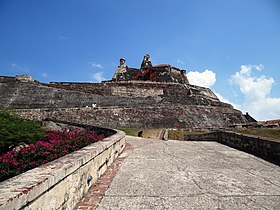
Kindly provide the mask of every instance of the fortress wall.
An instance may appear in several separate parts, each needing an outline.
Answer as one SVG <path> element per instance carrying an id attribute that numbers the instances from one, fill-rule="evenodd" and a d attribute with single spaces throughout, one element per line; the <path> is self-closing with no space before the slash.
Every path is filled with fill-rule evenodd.
<path id="1" fill-rule="evenodd" d="M 24 83 L 16 81 L 12 83 L 1 83 L 0 92 L 1 96 L 0 103 L 0 108 L 36 108 L 59 107 L 78 107 L 85 106 L 90 104 L 94 101 L 98 100 L 100 96 L 97 95 L 81 93 L 72 91 L 68 91 L 61 89 L 55 89 L 31 83 Z"/>
<path id="2" fill-rule="evenodd" d="M 9 78 L 0 79 L 0 108 L 21 109 L 32 109 L 29 115 L 32 116 L 33 110 L 42 110 L 38 116 L 48 117 L 70 121 L 83 120 L 85 124 L 88 122 L 102 126 L 111 127 L 131 127 L 140 128 L 144 126 L 151 128 L 162 127 L 162 128 L 177 127 L 226 127 L 233 124 L 246 123 L 246 120 L 239 111 L 233 109 L 231 105 L 220 102 L 210 89 L 191 85 L 184 85 L 176 83 L 164 83 L 140 81 L 114 82 L 110 82 L 98 84 L 92 83 L 55 83 L 47 84 L 35 82 L 22 82 Z M 93 103 L 97 104 L 98 109 L 91 109 Z M 71 120 L 63 119 L 68 117 L 69 114 Z"/>
<path id="3" fill-rule="evenodd" d="M 214 93 L 208 88 L 201 87 L 192 85 L 184 85 L 176 83 L 167 83 L 136 81 L 126 81 L 124 82 L 111 82 L 99 84 L 85 83 L 55 83 L 55 87 L 67 89 L 72 90 L 78 90 L 83 91 L 87 93 L 91 92 L 95 92 L 101 95 L 106 97 L 115 96 L 126 98 L 132 98 L 133 100 L 137 100 L 141 98 L 148 100 L 153 99 L 152 103 L 143 103 L 146 104 L 153 104 L 156 102 L 160 103 L 181 104 L 190 105 L 221 106 L 232 107 L 231 105 L 220 102 Z M 114 105 L 119 106 L 116 102 Z M 126 105 L 129 106 L 130 102 Z M 191 92 L 191 95 L 188 93 Z"/>
<path id="4" fill-rule="evenodd" d="M 7 76 L 0 76 L 0 83 L 5 82 L 14 82 L 16 80 L 15 77 Z"/>
<path id="5" fill-rule="evenodd" d="M 178 105 L 176 106 L 143 106 L 136 108 L 113 107 L 109 108 L 81 108 L 49 109 L 35 109 L 17 110 L 18 114 L 26 118 L 33 119 L 43 119 L 47 118 L 94 125 L 103 127 L 118 128 L 124 128 L 128 127 L 133 128 L 175 128 L 173 127 L 182 128 L 215 128 L 226 127 L 234 123 L 243 123 L 246 121 L 240 111 L 224 107 L 188 106 Z"/>
<path id="6" fill-rule="evenodd" d="M 76 91 L 88 93 L 95 94 L 103 96 L 106 95 L 110 95 L 110 89 L 106 89 L 102 84 L 98 83 L 86 83 L 64 82 L 51 82 L 53 83 L 45 84 L 44 85 L 49 87 L 62 89 Z"/>
<path id="7" fill-rule="evenodd" d="M 115 106 L 132 107 L 145 106 L 159 104 L 175 104 L 215 106 L 231 106 L 221 102 L 216 98 L 214 96 L 209 89 L 193 86 L 185 86 L 180 84 L 168 83 L 136 82 L 102 83 L 103 84 L 87 83 L 57 83 L 47 84 L 35 82 L 21 82 L 11 78 L 4 78 L 0 83 L 0 92 L 1 96 L 0 103 L 0 108 L 13 108 L 17 109 L 28 108 L 65 108 L 82 107 L 91 106 L 93 102 L 100 106 Z M 190 97 L 187 93 L 190 88 L 193 94 Z"/>
<path id="8" fill-rule="evenodd" d="M 38 108 L 64 108 L 83 107 L 90 106 L 94 103 L 97 103 L 98 106 L 132 106 L 132 107 L 144 105 L 148 105 L 155 104 L 157 99 L 150 97 L 147 98 L 143 97 L 135 98 L 132 100 L 128 100 L 127 97 L 122 97 L 122 95 L 111 95 L 105 96 L 97 94 L 87 93 L 79 91 L 56 88 L 50 87 L 43 84 L 37 83 L 33 83 L 21 82 L 13 80 L 6 81 L 0 83 L 0 108 L 26 109 L 31 108 L 31 109 Z M 80 90 L 83 85 L 79 84 Z"/>
<path id="9" fill-rule="evenodd" d="M 99 84 L 95 83 L 76 83 L 58 82 L 49 84 L 45 84 L 50 87 L 63 88 L 69 90 L 84 91 L 84 92 L 100 94 L 101 95 L 110 95 L 114 94 L 112 90 L 116 89 L 129 89 L 128 95 L 123 91 L 124 96 L 143 97 L 142 93 L 146 90 L 152 89 L 153 90 L 160 90 L 166 92 L 165 95 L 167 95 L 170 91 L 174 92 L 178 91 L 180 93 L 184 95 L 188 95 L 188 90 L 192 90 L 193 94 L 203 96 L 213 100 L 218 100 L 217 96 L 208 88 L 201 87 L 193 85 L 186 85 L 175 83 L 158 82 L 142 81 L 124 81 L 120 82 L 108 82 Z M 135 90 L 135 94 L 132 95 L 133 90 Z M 162 95 L 162 92 L 159 93 Z"/>

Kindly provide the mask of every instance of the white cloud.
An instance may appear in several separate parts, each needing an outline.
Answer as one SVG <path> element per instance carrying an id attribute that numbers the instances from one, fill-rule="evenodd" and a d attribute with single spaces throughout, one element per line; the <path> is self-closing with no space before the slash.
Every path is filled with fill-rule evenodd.
<path id="1" fill-rule="evenodd" d="M 25 67 L 23 67 L 15 63 L 11 64 L 11 67 L 15 70 L 23 72 L 29 72 L 29 68 Z"/>
<path id="2" fill-rule="evenodd" d="M 215 94 L 219 99 L 221 102 L 227 103 L 232 105 L 235 109 L 242 110 L 242 106 L 238 104 L 232 102 L 218 93 L 216 91 Z"/>
<path id="3" fill-rule="evenodd" d="M 97 68 L 103 69 L 102 68 L 104 67 L 100 64 L 95 63 L 97 62 L 89 62 L 92 67 Z"/>
<path id="4" fill-rule="evenodd" d="M 254 71 L 261 71 L 264 69 L 263 65 L 242 65 L 240 71 L 231 76 L 230 84 L 235 84 L 239 86 L 240 92 L 244 95 L 245 99 L 240 109 L 244 112 L 249 112 L 251 116 L 252 116 L 258 120 L 280 119 L 280 98 L 271 98 L 270 94 L 272 87 L 275 82 L 273 78 L 262 75 L 258 77 L 253 76 Z"/>
<path id="5" fill-rule="evenodd" d="M 216 80 L 216 74 L 212 71 L 207 69 L 203 72 L 193 71 L 188 72 L 187 75 L 188 79 L 190 83 L 191 84 L 195 85 L 209 88 L 215 84 Z"/>
<path id="6" fill-rule="evenodd" d="M 59 37 L 60 40 L 68 40 L 69 38 L 69 37 L 61 35 Z"/>
<path id="7" fill-rule="evenodd" d="M 240 110 L 244 113 L 248 112 L 248 113 L 257 120 L 280 119 L 280 98 L 274 98 L 270 97 L 270 93 L 275 81 L 272 77 L 268 77 L 264 75 L 258 76 L 253 75 L 256 72 L 260 72 L 264 70 L 264 66 L 262 64 L 258 65 L 242 65 L 239 71 L 232 75 L 229 81 L 232 86 L 234 94 L 238 92 L 234 89 L 234 85 L 236 85 L 245 99 L 240 104 L 234 103 L 228 99 L 224 97 L 218 93 L 215 93 L 219 99 L 223 102 L 231 104 L 234 108 Z M 203 72 L 191 71 L 187 73 L 190 84 L 211 88 L 215 84 L 216 80 L 216 74 L 212 71 L 207 69 Z"/>
<path id="8" fill-rule="evenodd" d="M 261 63 L 260 65 L 253 65 L 253 66 L 256 70 L 261 71 L 265 68 L 264 67 Z"/>
<path id="9" fill-rule="evenodd" d="M 276 119 L 280 119 L 280 98 L 273 98 L 267 97 L 267 98 L 260 100 L 256 100 L 248 102 L 246 102 L 243 106 L 243 110 L 247 110 L 251 115 L 252 116 L 258 120 L 265 120 Z"/>
<path id="10" fill-rule="evenodd" d="M 185 62 L 179 59 L 178 58 L 177 63 L 184 65 L 185 65 Z"/>
<path id="11" fill-rule="evenodd" d="M 252 71 L 254 70 L 261 71 L 263 68 L 263 66 L 243 65 L 242 65 L 240 71 L 231 76 L 231 78 L 230 82 L 236 84 L 240 87 L 240 91 L 244 94 L 247 99 L 248 100 L 265 99 L 269 94 L 271 90 L 272 86 L 274 82 L 273 78 L 266 78 L 263 74 L 262 76 L 257 78 L 252 76 Z"/>
<path id="12" fill-rule="evenodd" d="M 104 77 L 104 73 L 102 72 L 96 72 L 98 73 L 94 73 L 92 76 L 91 74 L 91 78 L 95 81 L 93 82 L 98 82 L 99 83 L 105 80 L 108 80 Z"/>
<path id="13" fill-rule="evenodd" d="M 48 76 L 47 73 L 44 72 L 40 75 L 45 78 Z"/>

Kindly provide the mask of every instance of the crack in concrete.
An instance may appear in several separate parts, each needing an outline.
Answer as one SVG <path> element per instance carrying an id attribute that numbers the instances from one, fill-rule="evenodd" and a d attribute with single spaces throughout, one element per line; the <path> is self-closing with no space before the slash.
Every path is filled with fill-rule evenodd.
<path id="1" fill-rule="evenodd" d="M 239 195 L 234 194 L 230 195 L 219 195 L 217 196 L 222 198 L 223 197 L 227 198 L 228 197 L 280 197 L 280 194 L 263 195 L 253 194 L 247 194 Z"/>
<path id="2" fill-rule="evenodd" d="M 210 193 L 206 193 L 202 192 L 203 193 L 198 193 L 186 195 L 168 195 L 170 196 L 162 195 L 146 195 L 148 194 L 144 195 L 122 195 L 124 194 L 120 195 L 105 195 L 105 197 L 109 197 L 113 198 L 120 197 L 135 198 L 140 197 L 157 198 L 182 198 L 186 197 L 190 198 L 194 198 L 198 196 L 208 196 L 212 195 Z M 218 196 L 213 196 L 216 197 L 218 198 Z"/>
<path id="3" fill-rule="evenodd" d="M 280 186 L 277 184 L 276 184 L 270 180 L 258 174 L 252 173 L 252 170 L 254 169 L 250 169 L 246 168 L 239 164 L 236 164 L 236 162 L 232 161 L 230 157 L 231 157 L 230 155 L 223 153 L 219 151 L 217 151 L 212 148 L 209 149 L 213 151 L 217 154 L 220 154 L 227 157 L 227 161 L 235 165 L 237 165 L 242 169 L 246 171 L 250 174 L 254 176 L 258 177 L 262 179 L 279 188 L 280 188 Z M 255 155 L 247 154 L 246 152 L 246 155 L 251 155 L 247 158 L 251 158 L 269 167 L 271 167 L 270 164 L 271 163 L 266 163 L 265 161 L 261 160 L 257 157 L 253 156 Z M 241 150 L 240 152 L 242 152 Z"/>
<path id="4" fill-rule="evenodd" d="M 245 198 L 253 203 L 257 204 L 257 205 L 263 209 L 267 209 L 265 210 L 271 209 L 264 206 L 259 202 L 257 201 L 259 200 L 254 200 L 251 198 L 256 197 L 263 197 L 265 198 L 270 197 L 274 197 L 276 196 L 280 198 L 280 195 L 222 195 L 224 196 L 219 195 L 218 198 L 218 204 L 219 208 L 217 209 L 223 209 L 225 208 L 220 208 L 220 207 L 223 202 L 221 199 L 224 198 Z M 243 205 L 248 206 L 248 203 L 242 202 Z"/>
<path id="5" fill-rule="evenodd" d="M 203 188 L 199 185 L 195 179 L 192 179 L 192 180 L 195 184 L 200 190 L 203 190 Z"/>
<path id="6" fill-rule="evenodd" d="M 280 191 L 280 186 L 279 185 L 274 183 L 270 180 L 258 174 L 253 173 L 252 171 L 248 169 L 248 173 L 250 173 L 250 174 L 260 178 L 266 181 L 275 186 L 279 188 Z"/>

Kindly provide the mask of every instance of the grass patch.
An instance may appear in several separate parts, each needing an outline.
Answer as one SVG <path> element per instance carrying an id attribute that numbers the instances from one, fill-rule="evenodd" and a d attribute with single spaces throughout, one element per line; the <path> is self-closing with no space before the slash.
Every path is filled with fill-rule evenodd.
<path id="1" fill-rule="evenodd" d="M 23 118 L 10 111 L 0 111 L 0 154 L 1 154 L 5 153 L 11 149 L 11 147 L 14 147 L 22 143 L 29 144 L 33 144 L 44 137 L 45 133 L 43 128 L 42 127 L 40 122 L 23 119 Z"/>
<path id="2" fill-rule="evenodd" d="M 168 133 L 168 139 L 178 140 L 182 140 L 182 141 L 184 140 L 184 136 L 188 134 L 191 135 L 201 135 L 207 133 L 205 132 L 194 132 L 183 130 L 169 130 Z"/>
<path id="3" fill-rule="evenodd" d="M 120 130 L 125 132 L 127 136 L 128 135 L 133 136 L 138 136 L 138 132 L 142 130 L 141 129 L 133 128 L 117 128 L 117 130 Z"/>
<path id="4" fill-rule="evenodd" d="M 261 137 L 266 137 L 274 139 L 276 139 L 280 140 L 280 128 L 260 128 L 256 129 L 236 129 L 233 131 L 240 133 L 251 135 L 255 135 Z"/>
<path id="5" fill-rule="evenodd" d="M 156 139 L 159 133 L 162 129 L 149 129 L 133 128 L 118 128 L 116 129 L 121 130 L 125 132 L 127 134 L 125 135 L 135 136 L 137 137 L 139 132 L 142 131 L 143 131 L 142 136 L 144 138 L 149 138 Z"/>

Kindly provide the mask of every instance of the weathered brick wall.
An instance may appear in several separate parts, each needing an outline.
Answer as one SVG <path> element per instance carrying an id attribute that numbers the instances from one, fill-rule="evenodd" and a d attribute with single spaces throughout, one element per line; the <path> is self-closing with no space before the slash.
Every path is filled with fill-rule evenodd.
<path id="1" fill-rule="evenodd" d="M 208 88 L 201 87 L 192 85 L 184 85 L 176 83 L 153 82 L 135 81 L 127 81 L 123 82 L 111 82 L 99 84 L 93 83 L 66 83 L 68 82 L 60 83 L 51 83 L 46 86 L 70 90 L 82 91 L 86 93 L 92 93 L 101 95 L 106 96 L 112 95 L 116 95 L 124 97 L 131 97 L 138 98 L 150 96 L 151 97 L 156 97 L 160 96 L 167 101 L 173 102 L 175 94 L 178 99 L 178 102 L 185 104 L 185 101 L 193 97 L 197 99 L 202 97 L 215 102 L 216 105 L 225 105 L 222 103 L 217 103 L 220 102 L 214 93 Z M 196 105 L 192 101 L 187 104 Z M 192 93 L 192 96 L 189 95 L 189 89 Z"/>
<path id="2" fill-rule="evenodd" d="M 260 137 L 255 136 L 247 135 L 231 132 L 226 131 L 228 132 L 216 131 L 218 132 L 207 133 L 209 134 L 195 135 L 185 135 L 185 140 L 202 141 L 215 141 L 237 149 L 243 151 L 244 151 L 257 156 L 265 159 L 279 165 L 280 167 L 280 142 L 276 140 Z"/>
<path id="3" fill-rule="evenodd" d="M 47 84 L 35 82 L 21 82 L 9 77 L 9 78 L 0 77 L 0 108 L 27 109 L 47 109 L 49 110 L 40 112 L 41 118 L 50 116 L 55 119 L 71 118 L 71 120 L 78 121 L 89 122 L 97 125 L 109 127 L 147 127 L 151 128 L 168 127 L 226 127 L 233 124 L 247 122 L 239 110 L 234 110 L 231 105 L 220 102 L 213 92 L 210 89 L 191 85 L 184 85 L 176 83 L 151 82 L 137 81 L 115 82 L 108 82 L 99 84 L 91 83 L 69 83 L 65 82 Z M 95 110 L 90 110 L 83 109 L 87 106 L 91 107 L 92 103 L 96 103 L 99 108 Z M 71 110 L 57 111 L 58 108 L 80 108 Z M 32 116 L 32 111 L 28 115 Z M 73 117 L 68 112 L 74 114 Z M 40 116 L 35 117 L 40 119 Z"/>
<path id="4" fill-rule="evenodd" d="M 17 109 L 24 108 L 61 108 L 80 107 L 91 106 L 92 103 L 97 103 L 98 106 L 132 106 L 151 105 L 168 103 L 171 104 L 201 105 L 210 106 L 230 106 L 219 101 L 210 89 L 200 87 L 191 85 L 185 85 L 173 83 L 130 82 L 108 83 L 97 84 L 93 83 L 55 83 L 47 84 L 35 82 L 21 82 L 12 77 L 2 78 L 0 80 L 0 92 L 1 96 L 0 103 L 0 108 L 13 108 Z M 192 95 L 188 94 L 191 90 Z"/>
<path id="5" fill-rule="evenodd" d="M 118 128 L 126 127 L 137 128 L 170 128 L 174 127 L 183 128 L 213 128 L 226 127 L 233 122 L 243 123 L 243 116 L 239 111 L 231 109 L 227 107 L 195 106 L 173 105 L 175 106 L 143 106 L 136 108 L 129 107 L 123 108 L 116 107 L 114 108 L 84 108 L 62 109 L 35 109 L 17 110 L 17 113 L 27 118 L 34 119 L 42 119 L 47 118 L 94 125 L 103 127 Z"/>
<path id="6" fill-rule="evenodd" d="M 121 95 L 110 95 L 106 96 L 84 92 L 73 90 L 65 90 L 67 89 L 49 87 L 43 84 L 37 83 L 25 83 L 13 80 L 12 78 L 4 82 L 0 82 L 0 109 L 3 108 L 27 109 L 30 108 L 64 108 L 83 107 L 90 106 L 94 103 L 97 103 L 98 106 L 136 106 L 147 105 L 156 103 L 156 99 L 151 97 L 143 97 L 133 98 L 133 100 L 129 100 Z M 80 87 L 84 87 L 81 84 Z"/>

